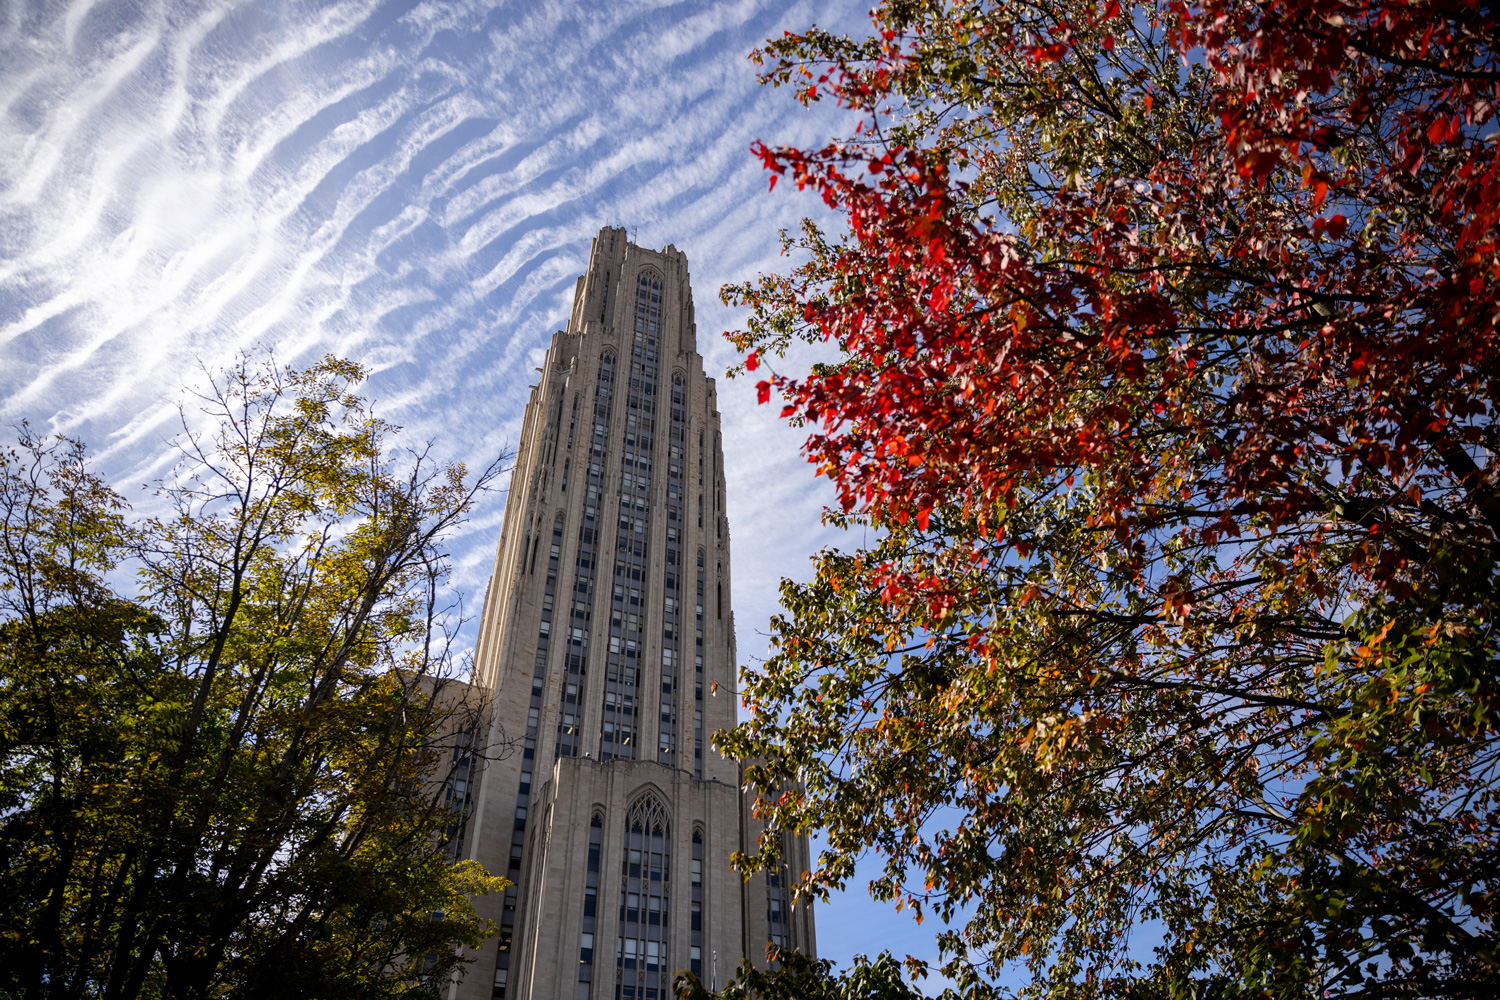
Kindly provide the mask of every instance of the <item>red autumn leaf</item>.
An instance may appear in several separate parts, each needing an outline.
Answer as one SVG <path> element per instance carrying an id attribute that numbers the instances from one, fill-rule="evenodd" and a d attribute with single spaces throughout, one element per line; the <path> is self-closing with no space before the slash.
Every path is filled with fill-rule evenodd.
<path id="1" fill-rule="evenodd" d="M 972 826 L 1023 842 L 1047 863 L 939 867 L 971 900 L 996 900 L 990 916 L 964 925 L 976 947 L 1057 957 L 1057 968 L 1107 970 L 1129 928 L 1119 898 L 1171 909 L 1188 942 L 1215 941 L 1214 970 L 1257 970 L 1256 994 L 1301 995 L 1307 968 L 1365 969 L 1365 941 L 1389 992 L 1489 995 L 1496 897 L 1443 886 L 1491 885 L 1488 804 L 1461 817 L 1455 802 L 1490 801 L 1500 693 L 1493 642 L 1443 633 L 1459 684 L 1433 709 L 1431 679 L 1449 668 L 1392 640 L 1354 649 L 1389 619 L 1492 631 L 1500 497 L 1495 370 L 1500 372 L 1500 175 L 1494 145 L 1499 12 L 1481 3 L 1204 0 L 1133 8 L 882 4 L 876 22 L 900 27 L 873 47 L 812 31 L 776 49 L 784 67 L 834 66 L 826 84 L 862 122 L 859 135 L 891 134 L 882 108 L 911 108 L 886 170 L 871 169 L 869 146 L 774 151 L 772 162 L 818 192 L 845 231 L 798 242 L 809 263 L 740 287 L 759 324 L 740 350 L 785 350 L 797 338 L 840 348 L 839 358 L 779 387 L 785 416 L 807 429 L 806 454 L 836 487 L 840 508 L 879 528 L 942 508 L 928 529 L 819 562 L 841 570 L 840 604 L 803 589 L 785 629 L 819 653 L 779 660 L 757 727 L 797 710 L 776 698 L 817 674 L 900 701 L 864 744 L 821 715 L 792 751 L 851 765 L 822 788 L 872 781 L 816 815 L 854 815 L 842 833 L 907 842 L 891 825 L 889 774 L 924 805 L 960 803 Z M 1362 739 L 1384 746 L 1377 780 L 1339 770 Z M 1251 895 L 1218 880 L 1242 869 L 1228 843 L 1264 859 Z M 1422 933 L 1410 907 L 1458 916 L 1459 933 Z M 1181 877 L 1153 897 L 1154 879 L 1185 874 L 1203 859 L 1201 896 Z M 907 688 L 881 671 L 908 638 Z M 1473 748 L 1482 767 L 1420 770 Z M 1104 856 L 1051 833 L 1063 827 L 1126 857 Z M 881 632 L 875 652 L 863 656 L 849 625 Z M 1190 65 L 1188 74 L 1140 73 L 1142 47 L 1153 66 Z M 1143 30 L 1106 35 L 1101 22 L 1124 15 Z M 1237 935 L 1203 920 L 1210 911 L 1257 932 Z M 1339 827 L 1321 826 L 1331 789 L 1339 794 Z M 1261 782 L 1283 761 L 1297 762 L 1275 791 Z M 1204 739 L 1210 703 L 1221 706 L 1223 727 Z M 1285 810 L 1215 798 L 1255 794 Z M 973 858 L 974 845 L 949 842 L 951 858 Z M 1164 982 L 1191 971 L 1152 965 Z"/>

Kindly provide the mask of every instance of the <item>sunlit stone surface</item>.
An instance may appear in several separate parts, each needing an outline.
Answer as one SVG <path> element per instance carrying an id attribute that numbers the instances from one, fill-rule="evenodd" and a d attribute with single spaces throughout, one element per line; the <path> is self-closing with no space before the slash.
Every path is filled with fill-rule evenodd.
<path id="1" fill-rule="evenodd" d="M 789 906 L 786 874 L 742 881 L 728 866 L 731 851 L 752 848 L 761 828 L 750 813 L 738 765 L 714 753 L 708 736 L 736 722 L 735 644 L 719 412 L 697 345 L 687 259 L 675 246 L 656 252 L 629 243 L 624 229 L 605 228 L 593 242 L 586 273 L 578 278 L 567 330 L 555 334 L 527 408 L 495 563 L 484 605 L 473 682 L 495 697 L 487 751 L 482 755 L 463 839 L 464 853 L 517 883 L 503 896 L 480 901 L 503 930 L 499 941 L 482 951 L 455 995 L 460 998 L 668 1000 L 674 973 L 685 968 L 721 985 L 744 956 L 763 963 L 769 941 L 815 953 L 812 911 Z M 805 839 L 787 844 L 788 872 L 808 864 Z"/>

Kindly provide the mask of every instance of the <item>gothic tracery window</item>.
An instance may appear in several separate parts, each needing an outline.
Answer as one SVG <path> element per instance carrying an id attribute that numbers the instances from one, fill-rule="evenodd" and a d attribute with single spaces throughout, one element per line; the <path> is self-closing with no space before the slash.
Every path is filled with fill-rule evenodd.
<path id="1" fill-rule="evenodd" d="M 636 800 L 627 813 L 620 904 L 620 932 L 617 947 L 617 971 L 616 1000 L 670 1000 L 670 982 L 673 971 L 666 948 L 669 938 L 670 820 L 664 803 L 649 791 Z"/>

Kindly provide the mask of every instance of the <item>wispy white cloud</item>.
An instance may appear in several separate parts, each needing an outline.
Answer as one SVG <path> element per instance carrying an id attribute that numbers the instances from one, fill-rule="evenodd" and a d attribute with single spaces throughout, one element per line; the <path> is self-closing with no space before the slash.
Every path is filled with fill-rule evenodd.
<path id="1" fill-rule="evenodd" d="M 718 303 L 718 286 L 780 266 L 776 231 L 823 209 L 810 196 L 767 192 L 765 176 L 747 152 L 754 139 L 816 144 L 846 130 L 834 108 L 805 112 L 785 94 L 758 87 L 745 53 L 786 26 L 860 24 L 860 14 L 830 0 L 629 0 L 607 5 L 430 0 L 402 9 L 370 0 L 270 7 L 247 0 L 192 4 L 45 3 L 0 5 L 0 422 L 27 420 L 89 440 L 104 469 L 127 493 L 169 470 L 183 389 L 257 344 L 289 362 L 340 352 L 375 368 L 368 394 L 415 441 L 431 441 L 437 457 L 481 466 L 517 436 L 534 364 L 567 315 L 574 279 L 601 224 L 630 224 L 643 244 L 686 248 L 694 274 L 700 347 L 714 376 L 733 360 L 718 332 L 742 321 Z M 798 453 L 799 437 L 754 402 L 751 384 L 720 379 L 741 654 L 760 658 L 780 576 L 806 577 L 810 552 L 837 539 L 817 519 L 830 494 Z M 478 610 L 503 508 L 496 498 L 455 541 L 453 586 Z M 847 958 L 838 910 L 819 922 L 826 953 Z"/>

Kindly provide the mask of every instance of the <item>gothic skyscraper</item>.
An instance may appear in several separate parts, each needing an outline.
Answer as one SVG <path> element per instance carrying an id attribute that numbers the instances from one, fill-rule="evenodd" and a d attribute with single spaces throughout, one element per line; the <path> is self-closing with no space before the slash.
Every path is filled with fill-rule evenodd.
<path id="1" fill-rule="evenodd" d="M 763 961 L 768 941 L 814 953 L 812 910 L 790 907 L 786 872 L 744 880 L 728 866 L 732 850 L 752 850 L 761 828 L 749 811 L 738 764 L 714 753 L 708 737 L 737 721 L 736 661 L 720 426 L 714 387 L 698 355 L 687 259 L 675 246 L 656 252 L 630 244 L 623 229 L 606 228 L 594 239 L 586 273 L 578 278 L 567 330 L 555 334 L 528 404 L 476 651 L 474 684 L 493 695 L 492 744 L 472 796 L 463 850 L 516 886 L 478 903 L 502 928 L 500 940 L 480 954 L 457 992 L 460 1000 L 668 1000 L 675 971 L 688 968 L 722 983 L 742 958 Z M 806 841 L 791 837 L 785 854 L 792 869 L 806 866 Z"/>

